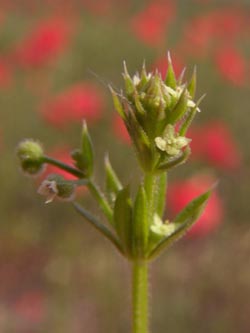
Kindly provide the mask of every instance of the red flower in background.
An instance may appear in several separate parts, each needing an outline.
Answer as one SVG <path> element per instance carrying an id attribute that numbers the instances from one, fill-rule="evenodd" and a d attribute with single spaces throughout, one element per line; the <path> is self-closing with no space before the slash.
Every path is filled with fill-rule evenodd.
<path id="1" fill-rule="evenodd" d="M 211 47 L 215 47 L 219 44 L 227 42 L 231 42 L 245 33 L 248 19 L 244 12 L 239 8 L 229 7 L 231 8 L 226 7 L 221 9 L 212 11 L 203 15 L 196 17 L 189 22 L 185 28 L 184 40 L 180 43 L 182 51 L 185 53 L 200 57 L 206 56 Z"/>
<path id="2" fill-rule="evenodd" d="M 131 28 L 136 37 L 143 42 L 151 46 L 156 46 L 162 43 L 166 38 L 166 31 L 168 26 L 174 18 L 175 14 L 175 7 L 174 2 L 170 1 L 151 1 L 147 7 L 141 12 L 132 18 L 131 24 Z"/>
<path id="3" fill-rule="evenodd" d="M 46 122 L 56 127 L 62 128 L 68 125 L 69 123 L 82 120 L 83 118 L 90 122 L 95 121 L 99 119 L 102 113 L 104 103 L 103 96 L 96 86 L 89 83 L 79 83 L 72 86 L 63 92 L 59 94 L 54 97 L 44 105 L 41 110 L 42 115 Z"/>
<path id="4" fill-rule="evenodd" d="M 216 65 L 219 72 L 222 76 L 224 78 L 228 81 L 238 86 L 242 86 L 246 81 L 246 72 L 247 66 L 246 61 L 242 55 L 235 47 L 231 46 L 224 46 L 217 50 L 215 54 L 215 65 Z"/>
<path id="5" fill-rule="evenodd" d="M 69 37 L 70 27 L 69 23 L 65 19 L 59 18 L 52 18 L 40 22 L 35 26 L 29 34 L 23 39 L 19 45 L 16 50 L 17 60 L 19 64 L 26 68 L 40 67 L 46 65 L 53 60 L 59 56 L 65 49 L 69 43 Z"/>
<path id="6" fill-rule="evenodd" d="M 240 167 L 241 163 L 241 155 L 237 146 L 229 130 L 225 124 L 221 122 L 217 121 L 206 124 L 200 127 L 193 127 L 189 134 L 192 139 L 191 145 L 193 157 L 203 159 L 207 162 L 219 168 L 227 170 L 234 170 Z"/>
<path id="7" fill-rule="evenodd" d="M 131 141 L 130 142 L 130 137 L 127 130 L 125 125 L 122 119 L 119 115 L 115 114 L 115 115 L 113 118 L 113 128 L 115 135 L 119 138 L 125 143 L 129 144 Z"/>
<path id="8" fill-rule="evenodd" d="M 202 175 L 203 176 L 196 176 L 189 180 L 176 182 L 172 184 L 170 184 L 168 194 L 168 205 L 170 212 L 174 215 L 178 214 L 189 202 L 209 189 L 213 185 L 214 181 L 211 177 Z M 204 236 L 217 229 L 221 222 L 222 224 L 223 214 L 223 207 L 222 202 L 217 192 L 214 190 L 205 208 L 203 213 L 199 219 L 190 230 L 188 233 L 189 236 Z"/>
<path id="9" fill-rule="evenodd" d="M 45 318 L 46 312 L 46 307 L 44 294 L 42 291 L 38 291 L 34 290 L 36 291 L 28 291 L 23 294 L 17 299 L 16 300 L 12 306 L 12 308 L 14 312 L 21 320 L 30 324 L 38 324 L 42 322 Z"/>

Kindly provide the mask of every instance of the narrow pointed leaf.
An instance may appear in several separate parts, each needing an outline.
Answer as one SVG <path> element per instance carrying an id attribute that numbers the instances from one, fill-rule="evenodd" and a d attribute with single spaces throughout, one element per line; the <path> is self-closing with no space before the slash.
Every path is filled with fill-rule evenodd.
<path id="1" fill-rule="evenodd" d="M 92 175 L 93 171 L 94 161 L 94 157 L 92 141 L 88 132 L 87 125 L 85 121 L 84 120 L 83 124 L 81 142 L 81 146 L 80 150 L 76 150 L 76 151 L 72 153 L 72 157 L 75 159 L 77 167 L 83 171 L 86 176 L 86 177 L 90 177 Z"/>
<path id="2" fill-rule="evenodd" d="M 177 240 L 183 236 L 192 226 L 198 219 L 202 213 L 213 190 L 209 190 L 196 198 L 189 203 L 176 217 L 172 223 L 180 226 L 171 235 L 163 238 L 155 247 L 150 253 L 149 256 L 150 260 L 156 256 L 166 248 L 171 245 Z"/>
<path id="3" fill-rule="evenodd" d="M 171 57 L 169 51 L 168 53 L 168 68 L 165 80 L 166 85 L 172 88 L 172 89 L 176 89 L 177 85 L 176 79 L 172 63 Z"/>
<path id="4" fill-rule="evenodd" d="M 144 187 L 141 185 L 138 190 L 134 205 L 133 214 L 133 225 L 132 223 L 133 231 L 133 255 L 137 258 L 143 258 L 143 257 L 146 253 L 147 248 L 149 231 L 148 218 L 148 210 L 146 193 Z"/>
<path id="5" fill-rule="evenodd" d="M 131 255 L 132 249 L 132 236 L 131 238 L 132 232 L 132 203 L 131 201 L 129 187 L 127 187 L 118 192 L 115 203 L 114 210 L 114 218 L 115 228 L 125 251 L 127 255 Z"/>
<path id="6" fill-rule="evenodd" d="M 109 84 L 109 88 L 111 92 L 114 106 L 116 110 L 121 117 L 121 118 L 125 120 L 126 118 L 126 116 L 121 102 L 120 101 L 120 100 L 117 94 Z"/>
<path id="7" fill-rule="evenodd" d="M 81 215 L 96 229 L 103 235 L 112 242 L 119 251 L 119 252 L 123 253 L 123 251 L 121 247 L 121 245 L 117 239 L 109 229 L 103 224 L 94 216 L 87 210 L 76 202 L 74 202 L 73 205 L 77 212 Z"/>
<path id="8" fill-rule="evenodd" d="M 197 81 L 196 67 L 195 65 L 192 76 L 187 88 L 190 95 L 192 99 L 195 97 L 195 96 Z"/>
<path id="9" fill-rule="evenodd" d="M 125 84 L 125 91 L 128 98 L 130 99 L 130 98 L 135 90 L 135 87 L 132 79 L 129 74 L 127 68 L 125 60 L 124 62 L 124 71 L 123 75 Z"/>
<path id="10" fill-rule="evenodd" d="M 180 119 L 183 117 L 187 110 L 187 104 L 188 98 L 186 88 L 184 88 L 180 96 L 178 101 L 172 110 L 169 116 L 169 122 L 170 124 L 174 124 Z"/>
<path id="11" fill-rule="evenodd" d="M 122 188 L 122 186 L 110 162 L 108 155 L 106 155 L 105 158 L 105 178 L 107 196 L 108 196 L 111 203 L 113 203 L 115 199 L 117 194 Z"/>
<path id="12" fill-rule="evenodd" d="M 180 128 L 179 132 L 180 136 L 184 136 L 186 133 L 193 120 L 195 116 L 199 106 L 201 102 L 204 98 L 207 95 L 205 94 L 201 96 L 194 107 L 191 109 L 185 118 Z"/>

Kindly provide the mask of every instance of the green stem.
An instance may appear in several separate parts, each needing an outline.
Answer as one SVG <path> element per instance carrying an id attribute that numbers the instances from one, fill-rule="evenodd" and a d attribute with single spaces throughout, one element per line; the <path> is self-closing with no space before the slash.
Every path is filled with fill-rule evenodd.
<path id="1" fill-rule="evenodd" d="M 145 174 L 144 181 L 145 190 L 147 195 L 148 209 L 149 214 L 148 219 L 150 226 L 152 223 L 153 219 L 153 215 L 154 215 L 157 203 L 157 193 L 158 191 L 157 176 L 149 173 L 150 174 Z"/>
<path id="2" fill-rule="evenodd" d="M 44 156 L 43 159 L 44 163 L 47 163 L 55 166 L 79 178 L 84 178 L 84 173 L 80 170 L 70 166 L 62 162 L 52 158 L 48 156 Z"/>
<path id="3" fill-rule="evenodd" d="M 101 208 L 103 212 L 110 222 L 113 224 L 113 212 L 109 204 L 104 195 L 100 190 L 93 180 L 89 179 L 87 186 L 92 195 L 94 196 Z"/>
<path id="4" fill-rule="evenodd" d="M 91 193 L 94 197 L 100 206 L 103 212 L 107 218 L 112 224 L 113 221 L 113 213 L 111 208 L 103 193 L 100 190 L 93 180 L 86 178 L 86 185 Z M 62 162 L 52 158 L 48 156 L 44 156 L 44 163 L 52 164 L 53 165 L 63 170 L 68 172 L 77 177 L 81 179 L 85 177 L 84 173 L 80 170 L 70 166 Z"/>
<path id="5" fill-rule="evenodd" d="M 148 312 L 148 265 L 147 261 L 137 261 L 133 263 L 132 287 L 133 315 L 133 333 L 149 333 Z"/>

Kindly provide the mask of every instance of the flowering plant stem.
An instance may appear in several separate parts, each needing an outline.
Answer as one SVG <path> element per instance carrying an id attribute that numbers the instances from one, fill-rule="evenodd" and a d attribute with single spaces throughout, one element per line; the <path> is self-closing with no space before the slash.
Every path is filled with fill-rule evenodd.
<path id="1" fill-rule="evenodd" d="M 147 74 L 144 63 L 141 74 L 131 78 L 124 63 L 124 69 L 125 95 L 117 93 L 110 87 L 115 108 L 122 118 L 130 136 L 143 174 L 142 180 L 138 186 L 135 195 L 131 195 L 130 184 L 124 186 L 117 175 L 106 154 L 105 161 L 105 187 L 102 191 L 94 179 L 94 149 L 85 120 L 83 123 L 80 147 L 71 152 L 72 164 L 68 165 L 44 154 L 44 150 L 40 143 L 32 139 L 23 140 L 18 146 L 17 154 L 24 172 L 29 175 L 38 175 L 44 168 L 44 164 L 50 164 L 74 176 L 74 180 L 69 180 L 59 174 L 52 174 L 47 176 L 38 189 L 38 193 L 47 196 L 46 204 L 57 198 L 66 201 L 73 201 L 73 205 L 77 212 L 107 239 L 111 241 L 118 251 L 132 263 L 132 333 L 149 333 L 148 270 L 149 262 L 180 238 L 189 230 L 202 213 L 212 192 L 212 188 L 188 203 L 180 213 L 170 221 L 165 216 L 167 177 L 169 170 L 187 161 L 191 151 L 189 145 L 190 140 L 185 134 L 196 112 L 201 110 L 198 107 L 200 100 L 193 102 L 196 83 L 196 74 L 195 70 L 189 83 L 183 83 L 182 78 L 176 79 L 169 54 L 168 59 L 168 69 L 166 79 L 162 79 L 158 71 Z M 76 188 L 82 185 L 86 186 L 105 216 L 109 223 L 105 223 L 80 204 L 75 200 Z"/>
<path id="2" fill-rule="evenodd" d="M 133 327 L 133 333 L 149 333 L 148 322 L 148 266 L 148 262 L 143 260 L 133 262 L 132 271 L 132 287 L 133 317 L 132 321 Z"/>

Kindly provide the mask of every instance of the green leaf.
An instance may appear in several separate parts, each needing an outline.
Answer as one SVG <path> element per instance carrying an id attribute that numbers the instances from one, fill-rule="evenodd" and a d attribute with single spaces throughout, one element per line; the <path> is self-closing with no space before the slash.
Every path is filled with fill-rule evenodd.
<path id="1" fill-rule="evenodd" d="M 83 121 L 82 133 L 81 142 L 81 148 L 79 149 L 75 149 L 71 154 L 71 155 L 75 162 L 76 167 L 82 171 L 83 171 L 85 177 L 89 178 L 92 174 L 93 173 L 94 161 L 93 147 L 92 142 L 90 136 L 88 132 L 86 121 Z"/>
<path id="2" fill-rule="evenodd" d="M 188 96 L 187 91 L 185 86 L 180 96 L 178 101 L 170 113 L 169 118 L 169 122 L 170 124 L 174 124 L 180 119 L 183 117 L 187 110 L 187 108 Z"/>
<path id="3" fill-rule="evenodd" d="M 125 252 L 128 256 L 130 256 L 132 251 L 132 202 L 130 196 L 130 191 L 128 186 L 118 192 L 115 203 L 114 208 L 114 222 L 115 228 L 120 239 L 123 245 Z"/>
<path id="4" fill-rule="evenodd" d="M 74 201 L 73 205 L 77 212 L 81 215 L 96 229 L 103 235 L 113 243 L 115 247 L 119 250 L 119 252 L 123 253 L 123 251 L 121 245 L 117 239 L 109 229 L 104 225 L 94 216 L 82 206 L 75 202 Z"/>
<path id="5" fill-rule="evenodd" d="M 123 108 L 122 103 L 121 103 L 119 98 L 117 94 L 109 84 L 109 88 L 111 92 L 114 106 L 116 110 L 124 121 L 126 119 L 126 115 Z"/>
<path id="6" fill-rule="evenodd" d="M 159 254 L 166 248 L 173 244 L 177 240 L 183 236 L 192 226 L 195 223 L 202 213 L 212 192 L 212 189 L 195 198 L 189 203 L 176 217 L 172 223 L 180 226 L 173 233 L 172 235 L 162 238 L 158 244 L 152 249 L 148 257 L 150 259 L 154 258 Z"/>
<path id="7" fill-rule="evenodd" d="M 105 158 L 104 163 L 105 161 L 105 175 L 106 191 L 110 201 L 113 203 L 115 199 L 117 194 L 122 188 L 122 186 L 114 170 L 111 165 L 108 155 L 106 155 Z"/>
<path id="8" fill-rule="evenodd" d="M 166 85 L 172 88 L 172 89 L 176 89 L 177 85 L 176 79 L 174 71 L 170 54 L 170 52 L 168 52 L 168 68 L 165 80 Z"/>
<path id="9" fill-rule="evenodd" d="M 130 99 L 133 94 L 135 90 L 135 87 L 132 79 L 129 74 L 127 68 L 125 60 L 123 64 L 124 66 L 124 71 L 123 75 L 125 84 L 125 91 L 128 98 Z"/>
<path id="10" fill-rule="evenodd" d="M 187 88 L 189 93 L 191 97 L 192 100 L 195 96 L 197 82 L 197 78 L 196 67 L 195 65 L 192 76 Z"/>
<path id="11" fill-rule="evenodd" d="M 148 209 L 146 193 L 144 187 L 140 184 L 136 197 L 134 205 L 133 214 L 133 225 L 132 223 L 133 231 L 133 255 L 137 258 L 142 258 L 145 256 L 147 248 L 149 231 L 148 216 Z"/>
<path id="12" fill-rule="evenodd" d="M 196 103 L 196 104 L 185 116 L 185 120 L 184 118 L 183 122 L 180 127 L 179 134 L 181 136 L 185 136 L 186 133 L 193 120 L 195 116 L 199 106 L 201 102 L 204 98 L 207 95 L 205 94 L 203 95 L 202 95 Z"/>

